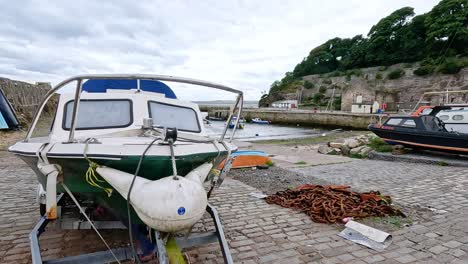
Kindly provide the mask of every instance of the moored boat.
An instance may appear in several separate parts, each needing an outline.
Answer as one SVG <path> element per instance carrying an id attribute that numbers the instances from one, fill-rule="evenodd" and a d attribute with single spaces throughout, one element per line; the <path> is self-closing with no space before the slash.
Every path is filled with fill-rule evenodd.
<path id="1" fill-rule="evenodd" d="M 236 152 L 232 154 L 233 160 L 231 169 L 232 168 L 240 168 L 255 167 L 259 166 L 266 165 L 271 161 L 270 157 L 264 152 L 262 151 L 258 151 L 247 150 L 243 151 L 236 151 Z M 222 168 L 224 166 L 224 162 L 225 161 L 221 162 L 218 168 Z"/>
<path id="2" fill-rule="evenodd" d="M 445 111 L 450 107 L 434 107 L 429 114 L 417 116 L 390 116 L 382 125 L 378 124 L 373 124 L 369 125 L 369 129 L 389 144 L 398 144 L 413 148 L 419 148 L 468 155 L 468 134 L 452 131 L 448 131 L 443 121 L 437 116 L 441 111 Z"/>
<path id="3" fill-rule="evenodd" d="M 254 118 L 250 121 L 253 123 L 258 124 L 270 124 L 270 121 L 259 119 L 261 118 Z"/>

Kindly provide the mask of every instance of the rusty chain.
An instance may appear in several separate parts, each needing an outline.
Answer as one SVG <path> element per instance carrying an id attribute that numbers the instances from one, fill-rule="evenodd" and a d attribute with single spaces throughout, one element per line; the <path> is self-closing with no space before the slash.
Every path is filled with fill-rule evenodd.
<path id="1" fill-rule="evenodd" d="M 266 200 L 268 204 L 276 204 L 284 207 L 296 209 L 308 215 L 313 221 L 321 223 L 336 223 L 341 222 L 344 217 L 352 217 L 358 219 L 373 216 L 377 217 L 392 216 L 405 216 L 400 210 L 392 207 L 390 197 L 381 195 L 379 191 L 374 191 L 363 193 L 354 192 L 349 190 L 350 186 L 332 185 L 327 186 L 315 185 L 307 185 L 298 186 L 297 189 L 281 191 L 267 197 Z"/>

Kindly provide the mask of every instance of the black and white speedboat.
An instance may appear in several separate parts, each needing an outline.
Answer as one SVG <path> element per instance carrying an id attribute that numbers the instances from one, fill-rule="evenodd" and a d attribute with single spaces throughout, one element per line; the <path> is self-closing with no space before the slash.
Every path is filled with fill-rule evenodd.
<path id="1" fill-rule="evenodd" d="M 445 112 L 451 107 L 443 106 L 435 106 L 429 114 L 418 116 L 391 116 L 382 124 L 372 124 L 368 126 L 370 130 L 386 142 L 394 145 L 398 144 L 412 148 L 416 148 L 433 150 L 468 155 L 468 134 L 452 130 L 448 130 L 438 114 L 442 111 Z"/>

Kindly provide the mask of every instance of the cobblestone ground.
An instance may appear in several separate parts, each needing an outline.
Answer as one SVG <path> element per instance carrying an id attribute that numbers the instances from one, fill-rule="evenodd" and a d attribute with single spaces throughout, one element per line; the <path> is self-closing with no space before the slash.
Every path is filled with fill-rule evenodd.
<path id="1" fill-rule="evenodd" d="M 373 251 L 344 240 L 336 235 L 343 227 L 314 223 L 305 215 L 274 205 L 268 205 L 263 201 L 248 195 L 257 189 L 228 178 L 221 188 L 214 193 L 211 201 L 217 208 L 223 221 L 233 256 L 236 263 L 433 263 L 468 263 L 468 191 L 468 169 L 375 161 L 354 161 L 350 163 L 303 168 L 299 172 L 335 183 L 351 184 L 354 188 L 363 190 L 378 189 L 393 196 L 396 203 L 400 205 L 416 205 L 437 209 L 431 218 L 423 222 L 415 222 L 412 226 L 393 232 L 394 241 L 390 247 L 382 252 Z M 0 221 L 0 263 L 30 263 L 29 248 L 27 235 L 38 218 L 37 207 L 34 200 L 36 182 L 33 173 L 22 162 L 10 155 L 0 153 L 0 206 L 2 210 Z M 44 257 L 53 258 L 104 249 L 98 239 L 92 232 L 76 231 L 53 231 L 41 239 L 41 246 Z M 218 263 L 222 260 L 218 247 L 214 244 L 190 250 L 188 253 L 191 263 Z M 103 232 L 106 238 L 114 242 L 126 236 L 126 232 Z"/>

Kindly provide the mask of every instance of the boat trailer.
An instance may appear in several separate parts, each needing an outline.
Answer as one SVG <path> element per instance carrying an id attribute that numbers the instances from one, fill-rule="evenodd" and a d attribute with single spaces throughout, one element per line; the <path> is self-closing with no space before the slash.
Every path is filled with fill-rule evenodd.
<path id="1" fill-rule="evenodd" d="M 44 233 L 47 225 L 54 222 L 62 229 L 90 229 L 88 222 L 75 218 L 65 218 L 66 213 L 61 211 L 61 205 L 58 209 L 59 214 L 59 218 L 55 220 L 49 220 L 43 215 L 32 230 L 29 235 L 32 263 L 35 264 L 68 264 L 83 263 L 92 264 L 111 263 L 116 261 L 116 257 L 118 261 L 133 260 L 134 258 L 131 247 L 112 248 L 112 252 L 107 250 L 74 256 L 70 256 L 52 260 L 44 261 L 42 259 L 39 241 L 40 235 Z M 206 211 L 211 217 L 214 223 L 215 231 L 211 232 L 197 233 L 193 233 L 187 237 L 176 237 L 175 240 L 180 249 L 188 248 L 218 242 L 224 259 L 224 263 L 232 264 L 233 260 L 229 248 L 223 229 L 221 221 L 217 211 L 212 205 L 208 204 Z M 152 230 L 151 234 L 156 253 L 156 257 L 160 264 L 169 264 L 169 261 L 160 231 Z M 100 229 L 123 229 L 126 227 L 117 221 L 97 221 L 93 223 Z M 60 193 L 57 198 L 58 205 L 64 200 L 64 193 Z"/>

